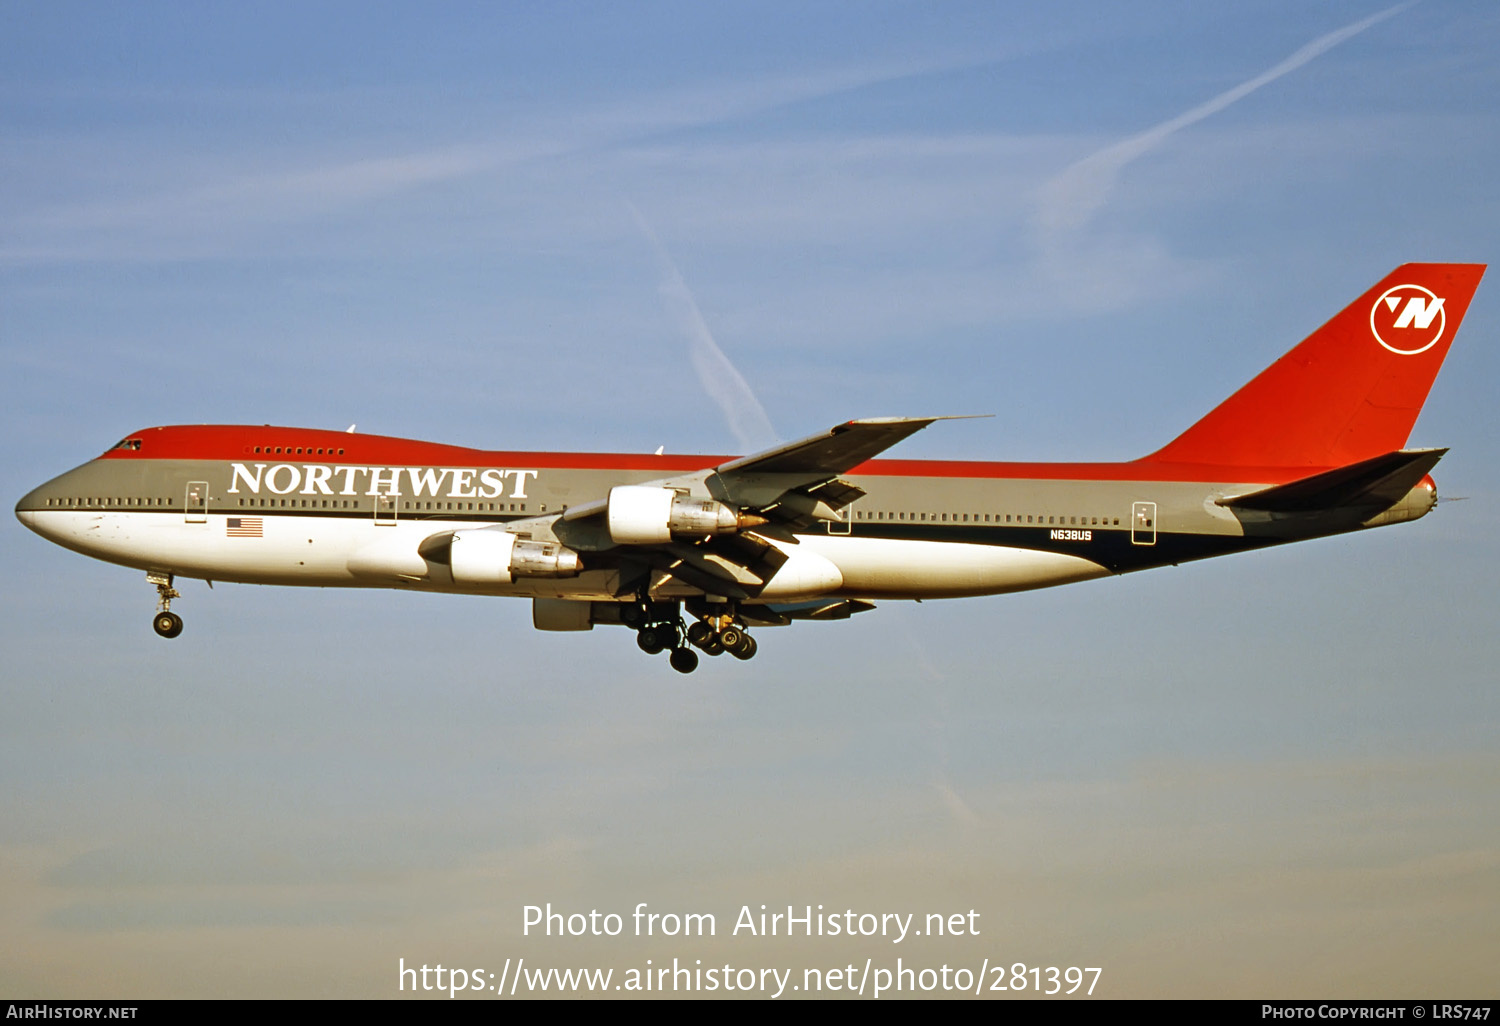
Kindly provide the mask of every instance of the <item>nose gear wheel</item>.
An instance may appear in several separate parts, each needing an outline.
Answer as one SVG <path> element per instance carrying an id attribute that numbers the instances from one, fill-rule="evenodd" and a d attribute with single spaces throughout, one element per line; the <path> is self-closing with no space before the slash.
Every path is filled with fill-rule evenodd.
<path id="1" fill-rule="evenodd" d="M 170 639 L 176 637 L 182 632 L 183 626 L 182 618 L 178 615 L 169 611 L 157 613 L 153 619 L 153 628 L 159 636 Z"/>
<path id="2" fill-rule="evenodd" d="M 180 593 L 173 587 L 173 575 L 148 571 L 147 576 L 148 582 L 156 587 L 158 594 L 158 609 L 153 619 L 153 629 L 159 636 L 169 639 L 177 637 L 183 631 L 183 621 L 181 617 L 170 610 L 172 599 L 180 597 Z"/>

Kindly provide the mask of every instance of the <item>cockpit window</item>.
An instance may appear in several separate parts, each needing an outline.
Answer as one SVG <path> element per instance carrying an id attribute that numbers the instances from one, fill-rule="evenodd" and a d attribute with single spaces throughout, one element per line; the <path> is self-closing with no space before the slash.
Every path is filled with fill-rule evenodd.
<path id="1" fill-rule="evenodd" d="M 137 451 L 141 449 L 142 444 L 142 440 L 138 438 L 128 438 L 119 442 L 113 449 L 120 450 Z"/>

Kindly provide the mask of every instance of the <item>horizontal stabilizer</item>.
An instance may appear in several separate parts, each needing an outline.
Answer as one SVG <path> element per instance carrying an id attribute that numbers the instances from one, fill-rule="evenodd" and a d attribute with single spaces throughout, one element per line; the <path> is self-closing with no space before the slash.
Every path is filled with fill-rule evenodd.
<path id="1" fill-rule="evenodd" d="M 1443 448 L 1412 450 L 1399 450 L 1295 481 L 1242 496 L 1218 500 L 1219 505 L 1231 508 L 1281 513 L 1299 513 L 1335 509 L 1385 509 L 1399 501 L 1427 475 L 1448 450 Z"/>

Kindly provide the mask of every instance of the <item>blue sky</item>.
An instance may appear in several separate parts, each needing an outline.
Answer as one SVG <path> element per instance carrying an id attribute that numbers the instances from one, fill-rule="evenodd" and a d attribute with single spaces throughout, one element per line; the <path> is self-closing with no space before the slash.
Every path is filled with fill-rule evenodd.
<path id="1" fill-rule="evenodd" d="M 149 423 L 264 422 L 343 428 L 499 448 L 738 452 L 755 432 L 796 438 L 852 416 L 994 413 L 993 419 L 936 424 L 897 451 L 930 458 L 1129 459 L 1158 447 L 1385 274 L 1406 260 L 1490 261 L 1496 240 L 1500 13 L 1482 3 L 1267 3 L 1232 4 L 254 5 L 9 3 L 0 14 L 0 379 L 6 494 L 16 496 Z M 678 677 L 616 630 L 557 637 L 533 633 L 524 602 L 185 584 L 186 634 L 168 646 L 148 631 L 154 596 L 139 575 L 50 548 L 12 520 L 0 548 L 7 579 L 0 698 L 0 929 L 2 993 L 143 996 L 391 995 L 397 959 L 495 967 L 507 956 L 625 966 L 673 954 L 802 967 L 860 957 L 1103 965 L 1108 996 L 1476 993 L 1492 982 L 1500 895 L 1493 505 L 1497 498 L 1495 283 L 1480 289 L 1412 441 L 1453 447 L 1435 474 L 1449 502 L 1420 524 L 1036 594 L 883 608 L 849 622 L 764 632 L 758 659 Z M 539 943 L 518 935 L 522 904 L 628 911 L 638 901 L 729 917 L 744 903 L 984 913 L 982 936 L 910 952 L 850 943 Z M 699 379 L 706 333 L 749 391 L 725 398 Z"/>

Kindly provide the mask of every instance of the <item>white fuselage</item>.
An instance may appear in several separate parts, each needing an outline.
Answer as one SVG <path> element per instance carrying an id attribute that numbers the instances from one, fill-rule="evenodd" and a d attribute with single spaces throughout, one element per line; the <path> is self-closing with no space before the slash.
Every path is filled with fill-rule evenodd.
<path id="1" fill-rule="evenodd" d="M 198 519 L 179 513 L 84 510 L 30 510 L 18 514 L 26 526 L 59 545 L 102 560 L 141 569 L 217 581 L 277 585 L 336 587 L 403 587 L 463 593 L 610 600 L 616 583 L 609 571 L 586 571 L 577 577 L 520 579 L 506 584 L 459 584 L 417 554 L 419 545 L 435 531 L 431 522 L 410 520 L 380 525 L 373 520 L 277 513 L 251 518 L 209 513 Z M 1109 574 L 1106 568 L 1080 555 L 987 544 L 801 533 L 789 549 L 809 551 L 835 565 L 843 582 L 828 593 L 859 598 L 938 598 L 1000 593 L 1078 581 Z M 443 531 L 472 530 L 493 526 L 486 520 L 450 520 L 442 522 Z M 259 520 L 258 536 L 230 532 L 229 521 Z M 669 582 L 661 590 L 662 598 L 692 592 Z M 773 597 L 786 599 L 815 597 L 793 590 Z"/>

